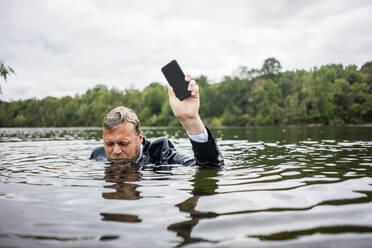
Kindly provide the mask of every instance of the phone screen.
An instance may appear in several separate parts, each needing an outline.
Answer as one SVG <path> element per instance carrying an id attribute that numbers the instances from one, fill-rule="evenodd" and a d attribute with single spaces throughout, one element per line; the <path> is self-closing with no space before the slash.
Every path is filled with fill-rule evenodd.
<path id="1" fill-rule="evenodd" d="M 187 90 L 188 88 L 188 83 L 185 79 L 185 75 L 182 70 L 178 64 L 176 60 L 173 60 L 170 62 L 161 69 L 164 75 L 168 82 L 172 87 L 176 95 L 181 101 L 191 95 L 191 92 Z"/>

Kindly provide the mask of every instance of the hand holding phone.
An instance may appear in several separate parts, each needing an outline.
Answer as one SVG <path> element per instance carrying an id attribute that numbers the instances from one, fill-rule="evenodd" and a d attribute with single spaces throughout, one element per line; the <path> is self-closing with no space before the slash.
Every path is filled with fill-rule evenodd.
<path id="1" fill-rule="evenodd" d="M 185 75 L 176 60 L 173 60 L 166 65 L 162 67 L 162 71 L 169 84 L 171 85 L 175 93 L 176 97 L 182 101 L 183 100 L 191 95 L 191 91 L 188 91 L 188 86 L 189 82 L 185 81 Z"/>

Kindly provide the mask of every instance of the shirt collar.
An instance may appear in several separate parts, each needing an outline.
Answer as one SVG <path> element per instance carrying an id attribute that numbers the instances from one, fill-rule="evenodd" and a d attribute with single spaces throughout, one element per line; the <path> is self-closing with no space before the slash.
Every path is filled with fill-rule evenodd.
<path id="1" fill-rule="evenodd" d="M 142 156 L 143 152 L 143 144 L 141 144 L 140 147 L 140 154 L 137 160 L 135 161 L 138 163 Z"/>

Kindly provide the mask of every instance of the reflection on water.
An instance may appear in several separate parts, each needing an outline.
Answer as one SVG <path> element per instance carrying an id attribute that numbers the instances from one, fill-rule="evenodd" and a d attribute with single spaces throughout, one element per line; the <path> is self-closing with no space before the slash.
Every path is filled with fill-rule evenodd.
<path id="1" fill-rule="evenodd" d="M 133 183 L 141 179 L 142 174 L 140 170 L 140 165 L 135 163 L 129 163 L 131 164 L 119 165 L 110 165 L 105 168 L 105 175 L 104 180 L 107 182 L 111 182 L 115 184 L 104 186 L 104 188 L 114 189 L 114 192 L 105 192 L 101 194 L 104 199 L 127 200 L 137 200 L 141 198 L 140 193 L 137 189 L 140 185 Z M 122 214 L 112 213 L 99 213 L 103 218 L 102 220 L 108 221 L 129 222 L 133 223 L 143 221 L 136 215 L 127 214 L 121 213 Z"/>
<path id="2" fill-rule="evenodd" d="M 189 213 L 191 219 L 177 223 L 169 225 L 167 229 L 176 232 L 179 236 L 183 238 L 182 242 L 176 247 L 180 247 L 190 243 L 202 242 L 200 241 L 209 242 L 213 242 L 202 238 L 192 237 L 191 234 L 192 230 L 198 223 L 201 218 L 211 218 L 217 216 L 212 213 L 206 213 L 200 212 L 195 209 L 198 203 L 199 197 L 204 196 L 211 195 L 215 194 L 215 190 L 217 189 L 217 179 L 215 179 L 218 173 L 219 169 L 198 169 L 196 172 L 194 177 L 191 181 L 193 182 L 192 186 L 193 188 L 191 192 L 193 196 L 176 205 L 181 212 Z"/>
<path id="3" fill-rule="evenodd" d="M 140 185 L 130 182 L 135 182 L 140 180 L 142 175 L 140 171 L 140 165 L 135 163 L 130 164 L 120 165 L 111 165 L 105 168 L 105 176 L 104 178 L 106 182 L 112 182 L 116 184 L 104 186 L 106 188 L 110 188 L 115 189 L 115 192 L 110 192 L 102 193 L 102 197 L 106 199 L 111 199 L 134 200 L 141 199 L 140 192 L 135 189 Z"/>
<path id="4" fill-rule="evenodd" d="M 0 247 L 128 247 L 331 247 L 370 247 L 372 240 L 372 127 L 273 127 L 267 128 L 215 128 L 214 133 L 225 158 L 226 166 L 221 169 L 205 169 L 175 165 L 149 166 L 141 168 L 138 164 L 112 165 L 87 160 L 93 148 L 102 144 L 100 128 L 0 129 L 0 154 L 2 158 L 0 166 Z M 183 154 L 193 154 L 183 129 L 149 128 L 144 130 L 147 138 L 168 135 Z"/>

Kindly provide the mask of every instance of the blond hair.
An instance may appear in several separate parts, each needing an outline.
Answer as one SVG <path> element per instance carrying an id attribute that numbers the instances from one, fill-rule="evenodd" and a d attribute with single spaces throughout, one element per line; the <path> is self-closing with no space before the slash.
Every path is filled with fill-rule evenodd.
<path id="1" fill-rule="evenodd" d="M 103 128 L 107 128 L 112 130 L 119 126 L 123 123 L 125 122 L 134 124 L 136 133 L 138 136 L 140 133 L 140 123 L 136 114 L 132 109 L 123 106 L 119 106 L 110 111 L 106 116 L 103 121 Z"/>

